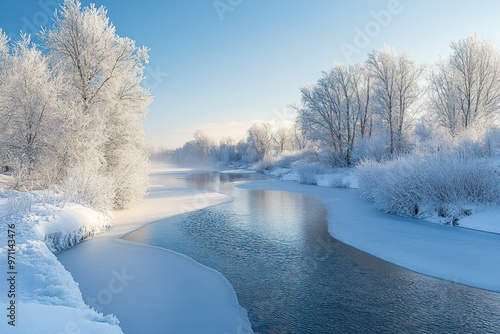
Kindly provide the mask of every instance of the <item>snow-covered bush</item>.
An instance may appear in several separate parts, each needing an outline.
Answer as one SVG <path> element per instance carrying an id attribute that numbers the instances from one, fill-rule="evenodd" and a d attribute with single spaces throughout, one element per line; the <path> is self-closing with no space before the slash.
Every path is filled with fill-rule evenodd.
<path id="1" fill-rule="evenodd" d="M 120 164 L 110 169 L 110 175 L 107 177 L 112 180 L 108 182 L 110 190 L 114 189 L 114 195 L 112 209 L 118 210 L 134 206 L 140 202 L 144 197 L 149 186 L 149 177 L 147 173 L 149 169 L 149 165 L 147 153 L 139 148 L 135 148 L 131 145 L 128 150 L 120 150 L 121 154 L 126 157 L 120 157 L 121 161 L 126 160 L 129 164 Z"/>
<path id="2" fill-rule="evenodd" d="M 298 152 L 288 151 L 287 152 L 283 152 L 276 160 L 273 167 L 276 168 L 289 168 L 295 163 L 298 161 L 302 160 L 304 156 L 304 152 L 302 151 Z"/>
<path id="3" fill-rule="evenodd" d="M 33 198 L 31 193 L 21 193 L 13 191 L 9 191 L 10 195 L 9 195 L 7 203 L 8 213 L 12 215 L 24 214 L 31 212 L 32 207 L 33 203 Z"/>
<path id="4" fill-rule="evenodd" d="M 384 163 L 365 161 L 358 166 L 359 188 L 363 197 L 374 202 L 378 208 L 384 211 L 402 215 L 423 217 L 436 216 L 446 218 L 448 222 L 455 223 L 462 216 L 470 213 L 463 208 L 469 205 L 487 205 L 500 203 L 500 182 L 499 167 L 494 165 L 491 160 L 480 158 L 468 158 L 458 155 L 449 155 L 445 156 L 415 156 L 403 157 Z"/>
<path id="5" fill-rule="evenodd" d="M 495 128 L 490 130 L 485 134 L 484 143 L 484 149 L 487 156 L 500 156 L 500 128 Z"/>
<path id="6" fill-rule="evenodd" d="M 275 164 L 277 158 L 275 156 L 268 154 L 266 154 L 266 155 L 252 165 L 252 168 L 257 171 L 261 172 L 266 170 L 270 170 Z"/>
<path id="7" fill-rule="evenodd" d="M 291 168 L 302 165 L 306 162 L 311 163 L 316 163 L 320 162 L 319 158 L 317 153 L 310 149 L 303 149 L 299 151 L 287 151 L 283 152 L 276 157 L 275 162 L 273 166 L 275 168 Z"/>
<path id="8" fill-rule="evenodd" d="M 62 204 L 64 205 L 69 202 L 75 202 L 88 205 L 100 211 L 105 212 L 113 208 L 113 204 L 116 190 L 116 186 L 113 179 L 97 174 L 90 168 L 80 164 L 79 166 L 69 169 L 62 183 L 62 189 L 63 193 Z"/>
<path id="9" fill-rule="evenodd" d="M 318 157 L 310 150 L 305 149 L 300 151 L 285 151 L 281 153 L 274 155 L 267 155 L 252 165 L 252 168 L 258 171 L 261 171 L 281 168 L 293 168 L 297 166 L 302 166 L 305 162 L 310 163 L 318 163 Z"/>
<path id="10" fill-rule="evenodd" d="M 338 168 L 333 170 L 327 174 L 321 175 L 317 175 L 316 180 L 317 178 L 317 185 L 319 186 L 335 188 L 351 188 L 356 185 L 353 181 L 353 176 L 349 168 L 341 169 L 343 168 Z"/>
<path id="11" fill-rule="evenodd" d="M 295 167 L 295 170 L 298 174 L 298 179 L 299 183 L 313 185 L 318 185 L 318 175 L 326 174 L 326 167 L 320 164 L 305 164 Z"/>
<path id="12" fill-rule="evenodd" d="M 362 161 L 368 159 L 379 161 L 383 160 L 384 158 L 388 156 L 387 142 L 388 140 L 385 135 L 381 134 L 379 135 L 375 135 L 371 137 L 360 138 L 357 142 L 353 154 L 353 161 L 356 162 Z"/>

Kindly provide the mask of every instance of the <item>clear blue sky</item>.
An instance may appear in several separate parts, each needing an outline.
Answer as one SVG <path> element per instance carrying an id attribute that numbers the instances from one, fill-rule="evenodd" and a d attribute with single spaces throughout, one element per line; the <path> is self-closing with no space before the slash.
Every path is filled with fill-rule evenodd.
<path id="1" fill-rule="evenodd" d="M 300 87 L 317 81 L 322 70 L 326 70 L 336 62 L 364 61 L 366 53 L 387 43 L 399 51 L 406 50 L 416 59 L 423 62 L 434 62 L 439 55 L 447 56 L 450 43 L 474 33 L 492 40 L 496 45 L 500 46 L 500 1 L 404 0 L 398 1 L 383 0 L 346 1 L 334 0 L 101 0 L 86 1 L 82 4 L 104 5 L 119 34 L 133 38 L 139 44 L 151 48 L 147 83 L 155 98 L 145 125 L 148 137 L 155 146 L 175 147 L 190 139 L 195 128 L 201 128 L 214 137 L 230 136 L 239 137 L 254 120 L 279 120 L 293 117 L 287 106 L 300 100 Z M 41 25 L 50 24 L 48 14 L 60 0 L 0 1 L 0 26 L 13 39 L 17 39 L 21 28 L 30 34 Z M 390 16 L 379 15 L 378 22 L 374 13 L 392 10 Z M 359 53 L 342 52 L 342 47 L 356 48 Z M 368 38 L 360 37 L 359 31 L 368 31 Z"/>

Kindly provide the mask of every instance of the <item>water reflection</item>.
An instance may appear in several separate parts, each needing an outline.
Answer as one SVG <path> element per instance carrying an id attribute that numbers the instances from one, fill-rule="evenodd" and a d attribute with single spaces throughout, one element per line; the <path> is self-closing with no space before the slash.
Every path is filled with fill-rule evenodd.
<path id="1" fill-rule="evenodd" d="M 329 236 L 327 229 L 325 208 L 313 198 L 296 194 L 274 191 L 252 191 L 235 188 L 231 182 L 261 178 L 259 174 L 221 174 L 212 172 L 162 181 L 172 185 L 224 192 L 234 197 L 232 202 L 197 211 L 150 225 L 127 236 L 126 239 L 163 247 L 185 254 L 223 273 L 235 288 L 241 305 L 246 308 L 256 333 L 500 333 L 500 294 L 472 288 L 420 275 L 387 263 L 339 242 Z"/>

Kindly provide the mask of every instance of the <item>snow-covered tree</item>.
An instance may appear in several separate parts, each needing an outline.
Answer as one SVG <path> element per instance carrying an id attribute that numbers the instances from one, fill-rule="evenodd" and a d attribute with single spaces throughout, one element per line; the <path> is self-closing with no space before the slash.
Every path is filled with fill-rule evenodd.
<path id="1" fill-rule="evenodd" d="M 236 161 L 241 159 L 241 157 L 238 153 L 236 149 L 236 145 L 234 141 L 231 137 L 224 137 L 220 139 L 218 146 L 217 144 L 213 146 L 211 155 L 215 158 L 215 161 L 224 162 Z"/>
<path id="2" fill-rule="evenodd" d="M 30 41 L 30 37 L 22 34 L 22 38 L 13 49 L 12 54 L 4 56 L 2 63 L 0 95 L 0 144 L 3 148 L 2 153 L 2 160 L 14 168 L 14 175 L 24 186 L 30 188 L 44 186 L 40 183 L 47 183 L 50 176 L 51 181 L 57 181 L 57 175 L 60 171 L 60 157 L 63 149 L 62 144 L 66 122 L 61 114 L 62 106 L 60 98 L 61 86 L 61 81 L 52 75 L 45 56 Z"/>
<path id="3" fill-rule="evenodd" d="M 82 8 L 80 1 L 65 0 L 60 11 L 56 12 L 53 26 L 49 29 L 43 30 L 40 36 L 49 52 L 51 63 L 58 76 L 64 79 L 65 85 L 64 97 L 66 106 L 66 117 L 70 122 L 67 154 L 64 161 L 68 167 L 86 171 L 89 175 L 105 176 L 114 187 L 114 209 L 126 207 L 142 196 L 147 186 L 147 170 L 145 166 L 146 148 L 140 120 L 147 112 L 151 99 L 150 93 L 140 86 L 144 76 L 144 64 L 147 60 L 147 49 L 135 47 L 135 41 L 117 35 L 114 26 L 110 23 L 104 7 L 97 8 L 93 5 Z"/>
<path id="4" fill-rule="evenodd" d="M 299 110 L 300 123 L 309 139 L 320 142 L 324 150 L 328 151 L 336 157 L 335 163 L 350 165 L 352 161 L 352 155 L 361 124 L 363 137 L 370 120 L 370 80 L 365 68 L 359 65 L 338 65 L 334 66 L 329 72 L 324 72 L 322 77 L 313 87 L 302 88 L 302 106 Z"/>
<path id="5" fill-rule="evenodd" d="M 365 65 L 356 64 L 351 67 L 351 83 L 353 91 L 353 108 L 359 120 L 359 136 L 362 138 L 371 136 L 373 126 L 372 93 L 371 76 Z"/>
<path id="6" fill-rule="evenodd" d="M 292 150 L 301 150 L 305 149 L 308 143 L 308 140 L 304 130 L 301 123 L 300 117 L 297 117 L 297 118 L 293 125 L 291 129 L 292 138 L 291 140 Z"/>
<path id="7" fill-rule="evenodd" d="M 430 78 L 430 87 L 429 92 L 431 112 L 435 115 L 440 125 L 449 130 L 452 135 L 457 135 L 463 130 L 475 126 L 481 127 L 499 117 L 500 105 L 500 54 L 489 41 L 480 39 L 475 36 L 470 36 L 462 40 L 452 43 L 451 47 L 453 52 L 448 59 L 440 60 L 435 66 Z"/>
<path id="8" fill-rule="evenodd" d="M 255 151 L 257 160 L 260 160 L 269 154 L 271 154 L 273 149 L 273 145 L 272 124 L 265 122 L 263 123 L 256 123 L 252 125 L 248 131 L 248 142 L 250 147 Z"/>
<path id="9" fill-rule="evenodd" d="M 207 135 L 202 131 L 204 130 L 197 129 L 194 133 L 194 141 L 200 160 L 204 160 L 208 158 L 212 147 L 215 146 L 215 145 L 212 139 Z"/>
<path id="10" fill-rule="evenodd" d="M 8 52 L 8 42 L 9 40 L 6 34 L 5 34 L 1 28 L 0 29 L 0 57 Z"/>
<path id="11" fill-rule="evenodd" d="M 293 132 L 292 128 L 288 127 L 281 127 L 277 129 L 273 133 L 272 137 L 276 147 L 279 153 L 281 153 L 292 148 Z"/>
<path id="12" fill-rule="evenodd" d="M 415 107 L 421 96 L 423 91 L 419 83 L 423 73 L 424 67 L 411 60 L 406 52 L 398 54 L 393 48 L 386 46 L 381 50 L 375 50 L 369 53 L 367 63 L 371 73 L 373 84 L 373 95 L 375 112 L 379 114 L 387 126 L 389 134 L 389 152 L 392 154 L 403 150 L 404 146 L 405 137 L 414 120 L 417 111 Z"/>

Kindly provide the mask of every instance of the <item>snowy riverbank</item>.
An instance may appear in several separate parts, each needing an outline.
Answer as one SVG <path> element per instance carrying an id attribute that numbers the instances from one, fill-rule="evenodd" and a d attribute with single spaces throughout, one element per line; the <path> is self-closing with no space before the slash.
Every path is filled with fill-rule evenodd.
<path id="1" fill-rule="evenodd" d="M 314 166 L 303 166 L 292 168 L 286 168 L 276 167 L 266 170 L 260 171 L 265 174 L 283 181 L 290 181 L 308 185 L 316 185 L 322 187 L 359 189 L 358 173 L 356 168 L 336 168 Z M 455 224 L 461 227 L 476 230 L 500 234 L 500 205 L 481 205 L 465 202 L 467 203 L 451 203 L 447 205 L 447 209 L 452 213 L 463 212 L 467 210 L 468 214 L 461 215 Z M 423 210 L 415 217 L 426 221 L 438 224 L 444 224 L 450 221 L 450 217 L 446 216 L 440 216 L 438 211 L 434 210 Z M 500 163 L 496 163 L 500 166 Z"/>
<path id="2" fill-rule="evenodd" d="M 245 310 L 238 303 L 235 292 L 229 283 L 221 274 L 182 255 L 163 249 L 130 243 L 118 238 L 152 221 L 227 201 L 230 197 L 217 193 L 203 192 L 193 189 L 168 188 L 160 184 L 162 175 L 170 173 L 187 173 L 187 169 L 175 169 L 160 165 L 153 168 L 151 176 L 153 184 L 147 197 L 137 208 L 114 213 L 115 222 L 108 231 L 95 236 L 56 256 L 51 252 L 73 246 L 82 235 L 94 235 L 108 228 L 112 219 L 82 206 L 71 204 L 63 209 L 34 201 L 30 213 L 19 214 L 15 217 L 7 215 L 9 202 L 7 197 L 0 199 L 2 246 L 7 245 L 8 224 L 16 220 L 16 280 L 16 327 L 10 326 L 5 320 L 0 323 L 0 333 L 70 333 L 74 332 L 104 334 L 113 333 L 217 333 L 252 332 Z M 0 271 L 7 273 L 7 246 L 0 249 Z M 0 307 L 6 311 L 8 304 L 7 293 L 3 286 L 0 298 Z"/>
<path id="3" fill-rule="evenodd" d="M 500 256 L 500 235 L 468 229 L 432 223 L 417 219 L 402 217 L 381 212 L 371 203 L 360 198 L 358 190 L 320 187 L 273 180 L 266 180 L 239 184 L 241 188 L 258 190 L 258 189 L 296 192 L 320 198 L 329 210 L 328 221 L 330 234 L 337 239 L 350 245 L 387 261 L 417 272 L 467 285 L 500 292 Z"/>
<path id="4" fill-rule="evenodd" d="M 0 307 L 4 316 L 0 324 L 0 333 L 63 333 L 79 331 L 83 333 L 122 333 L 118 319 L 112 315 L 104 315 L 88 307 L 84 301 L 78 285 L 52 252 L 70 247 L 79 241 L 82 237 L 99 233 L 107 229 L 113 221 L 107 216 L 77 204 L 68 204 L 64 209 L 43 199 L 41 193 L 23 194 L 15 192 L 10 192 L 0 199 L 0 233 L 1 237 L 0 260 L 0 271 L 10 279 L 9 286 L 1 284 Z"/>

